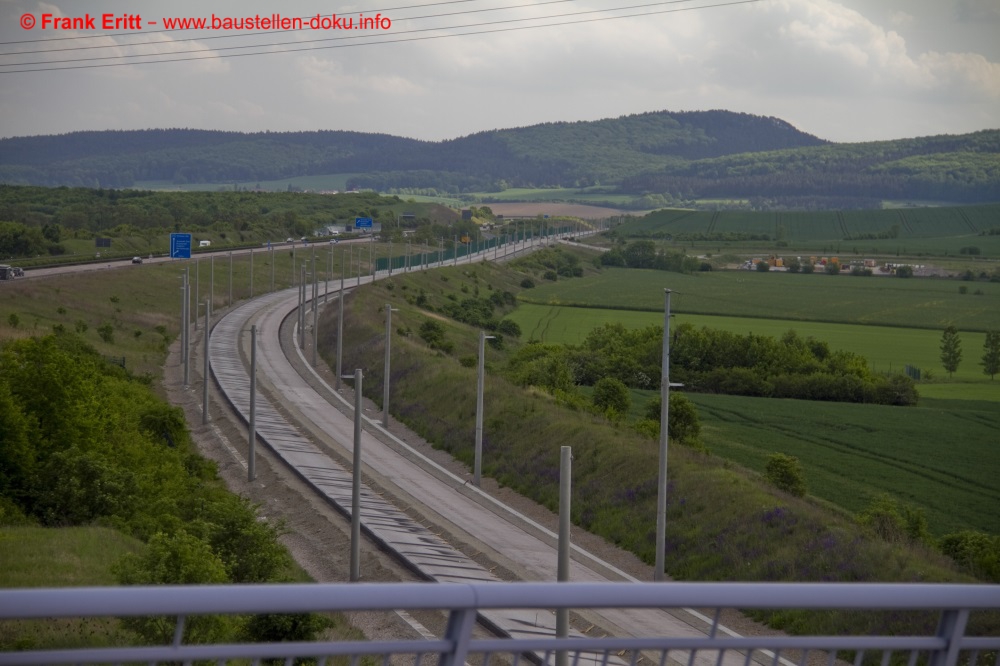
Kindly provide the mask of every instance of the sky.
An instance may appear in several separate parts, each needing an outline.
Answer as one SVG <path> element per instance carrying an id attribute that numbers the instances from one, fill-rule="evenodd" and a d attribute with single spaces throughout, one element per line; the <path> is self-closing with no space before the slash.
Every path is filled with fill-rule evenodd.
<path id="1" fill-rule="evenodd" d="M 484 131 L 550 122 L 592 120 L 646 112 L 720 109 L 781 118 L 801 130 L 840 143 L 1000 129 L 1000 0 L 648 0 L 367 0 L 355 3 L 306 0 L 173 0 L 169 3 L 144 0 L 0 0 L 0 137 L 53 134 L 84 130 L 186 128 L 243 131 L 351 130 L 437 141 Z M 364 29 L 308 29 L 256 35 L 233 28 L 162 32 L 165 20 L 192 17 L 315 17 L 359 20 L 358 13 L 380 22 Z M 102 30 L 104 15 L 121 19 L 118 29 Z M 138 65 L 134 53 L 149 59 L 189 59 Z"/>

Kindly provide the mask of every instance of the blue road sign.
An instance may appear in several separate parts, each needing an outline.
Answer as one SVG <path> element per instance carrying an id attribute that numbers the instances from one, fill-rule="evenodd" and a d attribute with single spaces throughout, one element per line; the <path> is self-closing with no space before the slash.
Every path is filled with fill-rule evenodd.
<path id="1" fill-rule="evenodd" d="M 170 257 L 176 259 L 191 259 L 191 254 L 192 233 L 171 233 L 170 238 Z"/>
<path id="2" fill-rule="evenodd" d="M 372 228 L 373 222 L 372 218 L 364 217 L 356 217 L 355 224 L 355 228 Z"/>

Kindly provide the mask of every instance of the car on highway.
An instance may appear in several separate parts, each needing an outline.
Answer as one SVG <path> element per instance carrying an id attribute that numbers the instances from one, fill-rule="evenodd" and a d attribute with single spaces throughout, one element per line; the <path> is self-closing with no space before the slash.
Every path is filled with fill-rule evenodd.
<path id="1" fill-rule="evenodd" d="M 144 262 L 143 261 L 142 257 L 138 256 L 134 256 L 131 260 L 132 265 L 133 264 L 141 264 Z"/>

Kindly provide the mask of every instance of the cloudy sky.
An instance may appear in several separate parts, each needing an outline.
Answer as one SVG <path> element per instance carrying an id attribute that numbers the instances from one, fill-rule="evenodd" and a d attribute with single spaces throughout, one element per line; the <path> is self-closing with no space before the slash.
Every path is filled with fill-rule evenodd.
<path id="1" fill-rule="evenodd" d="M 835 141 L 865 141 L 1000 128 L 1000 0 L 672 0 L 367 0 L 360 2 L 297 0 L 174 0 L 168 3 L 143 0 L 0 0 L 0 137 L 89 130 L 181 127 L 243 131 L 354 130 L 440 141 L 480 131 L 555 121 L 589 120 L 651 111 L 722 109 L 779 117 L 810 133 Z M 251 35 L 239 30 L 158 32 L 166 18 L 271 16 L 359 18 L 353 12 L 390 19 L 375 30 L 308 30 Z M 95 29 L 52 29 L 51 19 L 82 18 L 95 18 Z M 116 30 L 101 30 L 102 15 L 140 17 Z M 120 65 L 135 54 L 161 54 L 141 58 L 185 61 Z"/>

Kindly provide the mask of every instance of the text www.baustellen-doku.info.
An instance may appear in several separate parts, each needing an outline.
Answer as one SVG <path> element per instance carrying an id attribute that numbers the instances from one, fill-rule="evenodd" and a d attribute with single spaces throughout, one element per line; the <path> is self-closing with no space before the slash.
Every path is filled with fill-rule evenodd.
<path id="1" fill-rule="evenodd" d="M 289 17 L 278 14 L 243 16 L 220 16 L 213 14 L 207 17 L 143 17 L 140 13 L 102 14 L 75 16 L 60 16 L 50 13 L 26 13 L 21 16 L 20 25 L 25 30 L 35 30 L 48 32 L 93 30 L 97 31 L 128 30 L 140 31 L 145 29 L 160 30 L 250 31 L 267 30 L 319 30 L 324 31 L 347 30 L 390 30 L 392 23 L 390 18 L 381 14 L 369 15 L 362 14 L 340 15 L 335 14 L 300 17 Z"/>

